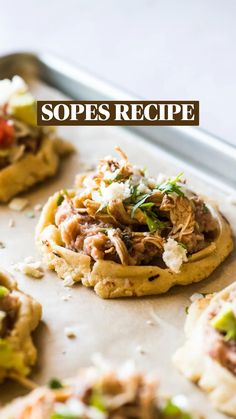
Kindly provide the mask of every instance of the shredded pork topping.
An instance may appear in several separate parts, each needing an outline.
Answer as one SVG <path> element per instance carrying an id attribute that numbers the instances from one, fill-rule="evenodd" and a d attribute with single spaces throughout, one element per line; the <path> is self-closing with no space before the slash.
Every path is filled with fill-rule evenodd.
<path id="1" fill-rule="evenodd" d="M 62 383 L 56 379 L 51 380 L 49 384 L 49 388 L 43 387 L 36 390 L 24 398 L 17 400 L 7 407 L 2 411 L 5 418 L 10 417 L 13 419 L 19 418 L 24 419 L 38 418 L 36 419 L 67 419 L 65 418 L 82 419 L 163 419 L 182 418 L 191 419 L 191 415 L 186 412 L 183 408 L 169 399 L 165 402 L 162 398 L 157 398 L 157 385 L 155 381 L 147 378 L 143 375 L 133 372 L 117 372 L 110 370 L 99 372 L 93 368 L 81 371 L 78 377 L 67 383 Z"/>
<path id="2" fill-rule="evenodd" d="M 131 165 L 126 155 L 121 150 L 117 149 L 121 156 L 120 161 L 112 157 L 108 157 L 100 161 L 96 172 L 80 178 L 78 182 L 79 186 L 75 195 L 63 191 L 58 199 L 58 207 L 55 217 L 56 224 L 60 230 L 62 238 L 67 248 L 91 256 L 94 261 L 102 259 L 109 260 L 126 265 L 145 265 L 149 264 L 162 266 L 164 261 L 171 270 L 174 265 L 174 271 L 179 271 L 182 263 L 187 260 L 187 256 L 200 250 L 209 245 L 217 231 L 217 224 L 210 211 L 202 200 L 194 193 L 185 194 L 186 189 L 181 174 L 174 178 L 162 178 L 161 184 L 158 177 L 154 178 L 149 176 L 146 171 Z M 165 245 L 170 238 L 178 245 L 185 249 L 185 255 L 175 263 L 168 264 L 168 258 L 163 257 L 165 250 Z M 176 252 L 172 256 L 178 255 L 182 252 Z"/>
<path id="3" fill-rule="evenodd" d="M 209 314 L 210 325 L 208 324 L 206 328 L 206 345 L 207 351 L 210 356 L 224 367 L 229 370 L 232 374 L 236 376 L 236 309 L 235 290 L 228 297 L 228 301 L 219 301 Z M 218 315 L 222 316 L 221 320 L 218 326 L 214 322 Z"/>
<path id="4" fill-rule="evenodd" d="M 5 79 L 0 81 L 0 170 L 21 159 L 28 153 L 36 154 L 42 142 L 42 139 L 45 134 L 50 135 L 50 130 L 44 127 L 38 127 L 36 124 L 36 104 L 35 100 L 31 94 L 27 85 L 20 76 L 14 76 L 12 80 Z"/>

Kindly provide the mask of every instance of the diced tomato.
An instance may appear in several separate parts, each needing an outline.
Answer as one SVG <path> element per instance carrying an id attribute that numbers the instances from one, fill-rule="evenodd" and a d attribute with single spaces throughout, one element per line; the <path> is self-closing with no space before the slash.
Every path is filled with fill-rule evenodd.
<path id="1" fill-rule="evenodd" d="M 0 118 L 0 148 L 6 148 L 12 145 L 12 144 L 14 140 L 14 126 L 8 121 L 1 117 Z"/>

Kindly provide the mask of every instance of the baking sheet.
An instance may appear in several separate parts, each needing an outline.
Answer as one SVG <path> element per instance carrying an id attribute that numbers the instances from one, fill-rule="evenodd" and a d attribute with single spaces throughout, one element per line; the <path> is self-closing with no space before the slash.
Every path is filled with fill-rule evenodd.
<path id="1" fill-rule="evenodd" d="M 32 377 L 39 384 L 45 383 L 52 377 L 66 377 L 74 375 L 78 367 L 90 365 L 92 354 L 99 353 L 116 364 L 131 359 L 135 360 L 138 368 L 155 374 L 159 377 L 162 391 L 174 394 L 184 393 L 190 398 L 190 402 L 209 418 L 219 419 L 225 417 L 213 410 L 205 395 L 195 386 L 191 384 L 172 367 L 171 356 L 184 340 L 183 327 L 186 316 L 185 309 L 190 303 L 189 297 L 196 292 L 213 292 L 221 289 L 235 279 L 236 265 L 235 251 L 227 260 L 210 278 L 201 283 L 186 287 L 176 287 L 165 295 L 141 298 L 110 300 L 101 300 L 92 290 L 78 285 L 71 289 L 65 288 L 54 272 L 47 271 L 43 279 L 38 280 L 29 278 L 14 270 L 12 266 L 28 256 L 34 256 L 39 260 L 39 255 L 34 244 L 34 230 L 38 217 L 31 219 L 27 218 L 26 213 L 37 204 L 42 203 L 55 191 L 72 185 L 75 174 L 96 163 L 99 158 L 114 153 L 114 148 L 117 144 L 128 154 L 132 162 L 143 167 L 148 167 L 150 173 L 162 172 L 174 175 L 184 170 L 190 184 L 196 191 L 200 191 L 219 202 L 222 211 L 234 227 L 236 219 L 235 208 L 227 199 L 231 192 L 227 185 L 217 188 L 214 180 L 194 171 L 187 164 L 184 168 L 182 163 L 143 139 L 122 128 L 112 127 L 61 127 L 59 131 L 62 136 L 71 140 L 76 145 L 78 152 L 64 162 L 57 176 L 34 189 L 26 195 L 30 202 L 30 206 L 20 213 L 13 212 L 6 206 L 0 206 L 0 239 L 6 247 L 0 250 L 0 265 L 14 274 L 21 289 L 35 297 L 43 306 L 43 320 L 34 335 L 39 354 L 38 363 L 33 372 Z M 4 403 L 25 392 L 16 384 L 8 382 L 0 387 L 0 402 Z M 33 88 L 39 99 L 64 99 L 63 95 L 42 84 L 34 83 Z M 73 326 L 77 332 L 77 337 L 73 340 L 66 337 L 64 331 L 67 326 Z M 9 228 L 9 219 L 15 220 L 15 227 Z M 63 296 L 71 295 L 68 301 L 64 301 Z M 148 325 L 147 320 L 152 320 L 154 324 Z M 140 346 L 144 352 L 140 354 Z"/>

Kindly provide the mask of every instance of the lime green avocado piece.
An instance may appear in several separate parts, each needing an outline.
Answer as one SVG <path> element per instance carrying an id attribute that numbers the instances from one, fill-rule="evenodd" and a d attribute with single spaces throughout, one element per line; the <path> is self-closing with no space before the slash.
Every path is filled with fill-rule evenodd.
<path id="1" fill-rule="evenodd" d="M 5 287 L 4 286 L 0 286 L 0 299 L 4 298 L 5 296 L 9 294 L 9 290 Z"/>
<path id="2" fill-rule="evenodd" d="M 33 126 L 36 126 L 37 122 L 36 113 L 36 102 L 34 98 L 31 94 L 32 93 L 26 92 L 28 93 L 19 94 L 12 97 L 9 104 L 11 112 L 12 115 L 17 119 L 21 120 L 21 121 Z"/>
<path id="3" fill-rule="evenodd" d="M 236 340 L 236 318 L 232 309 L 232 308 L 228 307 L 222 311 L 215 317 L 213 319 L 210 324 L 217 330 L 226 334 L 225 336 L 225 340 L 228 341 L 232 340 Z"/>
<path id="4" fill-rule="evenodd" d="M 24 361 L 24 356 L 22 352 L 15 352 L 9 343 L 6 339 L 0 339 L 0 369 L 2 368 L 8 370 L 14 370 L 21 374 L 25 376 L 29 373 L 29 369 L 25 366 Z"/>

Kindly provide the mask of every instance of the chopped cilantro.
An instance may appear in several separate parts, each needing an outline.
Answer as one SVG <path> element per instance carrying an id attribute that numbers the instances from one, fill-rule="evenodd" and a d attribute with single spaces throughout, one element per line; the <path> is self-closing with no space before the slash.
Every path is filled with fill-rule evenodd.
<path id="1" fill-rule="evenodd" d="M 131 214 L 131 218 L 133 218 L 137 209 L 142 205 L 143 205 L 148 197 L 150 197 L 150 194 L 143 194 L 145 195 L 141 195 L 138 197 L 139 199 L 135 204 L 133 208 L 132 209 Z"/>
<path id="2" fill-rule="evenodd" d="M 159 220 L 155 214 L 156 213 L 151 212 L 147 213 L 146 211 L 145 213 L 146 221 L 150 232 L 152 233 L 158 230 L 160 230 L 164 228 L 165 227 L 165 223 Z"/>
<path id="3" fill-rule="evenodd" d="M 185 309 L 185 313 L 188 314 L 189 314 L 189 306 L 186 306 Z"/>
<path id="4" fill-rule="evenodd" d="M 203 212 L 205 213 L 209 213 L 209 209 L 205 203 L 203 203 Z"/>
<path id="5" fill-rule="evenodd" d="M 144 209 L 149 209 L 153 207 L 155 204 L 151 202 L 146 202 L 148 203 L 141 204 L 140 208 L 146 210 Z"/>
<path id="6" fill-rule="evenodd" d="M 64 200 L 65 199 L 63 195 L 61 194 L 59 194 L 58 197 L 57 202 L 57 206 L 60 206 Z"/>
<path id="7" fill-rule="evenodd" d="M 50 419 L 79 419 L 79 416 L 77 414 L 71 413 L 68 411 L 68 413 L 59 413 L 55 412 L 51 414 Z"/>
<path id="8" fill-rule="evenodd" d="M 56 378 L 52 378 L 48 383 L 48 387 L 51 389 L 58 389 L 63 388 L 63 386 L 61 382 L 61 381 Z"/>
<path id="9" fill-rule="evenodd" d="M 187 246 L 183 243 L 182 242 L 178 242 L 178 245 L 187 250 Z"/>
<path id="10" fill-rule="evenodd" d="M 181 185 L 178 185 L 178 183 L 183 175 L 183 172 L 182 172 L 176 176 L 176 177 L 172 179 L 170 178 L 166 181 L 158 186 L 157 189 L 167 194 L 175 193 L 180 196 L 184 196 L 184 194 L 182 190 L 181 189 Z"/>
<path id="11" fill-rule="evenodd" d="M 165 405 L 162 409 L 161 414 L 162 412 L 162 417 L 168 419 L 168 418 L 175 419 L 192 419 L 191 415 L 183 411 L 180 407 L 176 405 L 170 400 L 168 400 Z"/>

